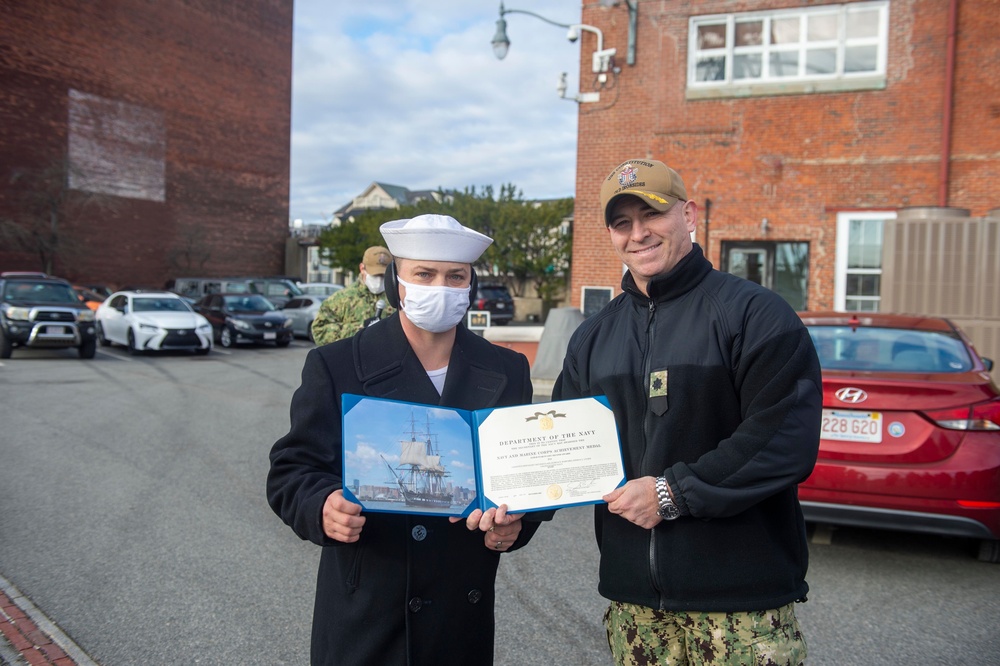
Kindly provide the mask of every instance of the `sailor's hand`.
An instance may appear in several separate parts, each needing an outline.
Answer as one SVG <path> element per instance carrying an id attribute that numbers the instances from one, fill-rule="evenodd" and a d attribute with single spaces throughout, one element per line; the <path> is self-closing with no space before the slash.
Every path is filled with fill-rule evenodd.
<path id="1" fill-rule="evenodd" d="M 329 495 L 324 503 L 322 516 L 324 533 L 330 538 L 340 542 L 349 543 L 358 541 L 363 526 L 367 518 L 361 515 L 362 506 L 343 498 L 343 491 L 338 489 Z"/>
<path id="2" fill-rule="evenodd" d="M 508 514 L 506 503 L 497 508 L 491 508 L 484 512 L 478 509 L 472 512 L 466 519 L 466 527 L 471 531 L 479 529 L 485 533 L 484 540 L 486 547 L 492 550 L 505 551 L 513 544 L 521 530 L 521 519 L 524 514 Z M 448 519 L 453 523 L 460 521 L 461 517 L 452 517 Z"/>
<path id="3" fill-rule="evenodd" d="M 623 486 L 617 488 L 603 497 L 608 504 L 608 508 L 611 513 L 619 515 L 640 527 L 649 530 L 663 520 L 657 513 L 659 506 L 655 477 L 648 476 L 630 480 Z"/>

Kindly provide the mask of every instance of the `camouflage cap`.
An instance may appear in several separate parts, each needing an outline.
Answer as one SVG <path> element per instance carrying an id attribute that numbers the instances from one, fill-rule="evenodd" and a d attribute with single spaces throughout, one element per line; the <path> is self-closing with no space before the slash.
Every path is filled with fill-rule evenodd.
<path id="1" fill-rule="evenodd" d="M 391 262 L 392 258 L 387 248 L 380 246 L 371 246 L 365 252 L 363 258 L 363 263 L 367 274 L 375 276 L 384 275 L 388 266 Z"/>

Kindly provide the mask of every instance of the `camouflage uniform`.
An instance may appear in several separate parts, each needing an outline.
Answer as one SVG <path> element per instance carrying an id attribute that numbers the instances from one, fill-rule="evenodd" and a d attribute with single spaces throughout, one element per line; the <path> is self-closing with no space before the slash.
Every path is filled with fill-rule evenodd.
<path id="1" fill-rule="evenodd" d="M 352 336 L 363 328 L 376 314 L 376 304 L 379 299 L 387 302 L 381 314 L 381 319 L 390 315 L 396 311 L 389 305 L 384 293 L 373 294 L 360 279 L 348 287 L 335 293 L 323 301 L 311 326 L 312 337 L 317 345 L 321 345 Z"/>
<path id="2" fill-rule="evenodd" d="M 612 602 L 605 614 L 604 621 L 614 663 L 621 666 L 663 665 L 668 666 L 719 664 L 730 666 L 796 666 L 805 662 L 806 644 L 799 628 L 792 603 L 773 610 L 741 612 L 692 612 L 662 611 L 635 604 Z"/>

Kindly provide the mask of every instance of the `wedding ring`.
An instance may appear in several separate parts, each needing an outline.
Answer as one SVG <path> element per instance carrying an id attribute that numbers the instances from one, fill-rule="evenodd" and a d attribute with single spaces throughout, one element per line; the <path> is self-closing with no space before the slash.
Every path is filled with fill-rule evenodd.
<path id="1" fill-rule="evenodd" d="M 491 526 L 488 531 L 490 532 L 494 532 L 494 530 L 495 526 Z"/>
<path id="2" fill-rule="evenodd" d="M 501 547 L 503 543 L 502 541 L 498 541 L 495 546 L 495 548 L 499 550 Z"/>

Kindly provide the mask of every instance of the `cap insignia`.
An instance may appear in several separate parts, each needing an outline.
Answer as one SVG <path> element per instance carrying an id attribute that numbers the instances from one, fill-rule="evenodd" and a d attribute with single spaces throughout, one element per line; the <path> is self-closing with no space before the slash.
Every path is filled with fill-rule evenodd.
<path id="1" fill-rule="evenodd" d="M 622 170 L 618 177 L 619 184 L 623 187 L 627 187 L 635 183 L 637 179 L 637 170 L 631 165 L 627 165 Z"/>

